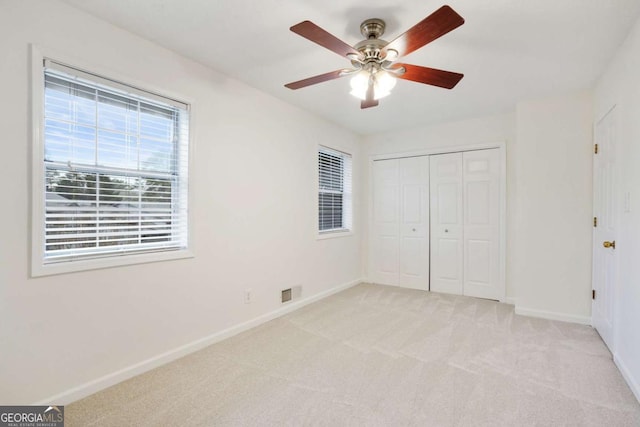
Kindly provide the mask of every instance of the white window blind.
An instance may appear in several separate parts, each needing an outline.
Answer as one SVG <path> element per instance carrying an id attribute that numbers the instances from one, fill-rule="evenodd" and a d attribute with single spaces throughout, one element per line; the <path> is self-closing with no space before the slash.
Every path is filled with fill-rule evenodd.
<path id="1" fill-rule="evenodd" d="M 352 162 L 351 155 L 320 146 L 318 159 L 319 179 L 319 232 L 349 231 L 352 227 Z"/>
<path id="2" fill-rule="evenodd" d="M 187 204 L 188 182 L 188 107 L 171 100 L 160 102 L 155 94 L 145 97 L 139 89 L 127 91 L 124 84 L 109 86 L 107 79 L 95 78 L 82 72 L 53 64 L 44 68 L 44 174 L 45 178 L 44 247 L 44 264 L 48 263 L 135 253 L 185 249 L 188 243 Z"/>

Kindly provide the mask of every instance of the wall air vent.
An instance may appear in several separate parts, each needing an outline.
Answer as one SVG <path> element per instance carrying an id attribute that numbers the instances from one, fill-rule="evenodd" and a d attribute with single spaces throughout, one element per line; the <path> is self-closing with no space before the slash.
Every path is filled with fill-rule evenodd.
<path id="1" fill-rule="evenodd" d="M 282 303 L 284 303 L 290 301 L 292 298 L 292 289 L 290 288 L 288 289 L 282 290 L 281 297 Z"/>

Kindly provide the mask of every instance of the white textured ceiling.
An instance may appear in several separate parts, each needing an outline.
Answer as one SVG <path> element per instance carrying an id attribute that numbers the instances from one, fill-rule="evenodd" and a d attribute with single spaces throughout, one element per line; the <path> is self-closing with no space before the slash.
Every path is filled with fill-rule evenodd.
<path id="1" fill-rule="evenodd" d="M 349 95 L 349 78 L 344 78 L 293 91 L 283 87 L 285 83 L 349 66 L 347 60 L 289 31 L 289 27 L 303 20 L 310 20 L 351 45 L 360 42 L 359 23 L 368 18 L 380 18 L 388 22 L 384 40 L 391 40 L 443 5 L 441 0 L 407 0 L 395 2 L 372 0 L 65 0 L 70 4 L 266 92 L 361 134 L 367 134 L 432 123 L 510 111 L 519 100 L 590 87 L 604 69 L 640 13 L 640 0 L 452 0 L 447 3 L 467 20 L 464 25 L 406 57 L 403 62 L 464 73 L 464 79 L 451 91 L 407 81 L 399 81 L 392 94 L 381 100 L 379 107 L 361 110 L 357 99 Z"/>

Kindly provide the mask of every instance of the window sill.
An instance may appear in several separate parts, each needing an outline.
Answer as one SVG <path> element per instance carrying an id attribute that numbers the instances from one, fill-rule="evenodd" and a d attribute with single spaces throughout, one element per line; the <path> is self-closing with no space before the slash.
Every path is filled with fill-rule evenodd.
<path id="1" fill-rule="evenodd" d="M 93 259 L 69 261 L 48 264 L 36 263 L 32 265 L 31 277 L 37 277 L 70 273 L 132 265 L 173 260 L 191 258 L 195 257 L 193 252 L 187 249 L 183 250 L 179 250 L 115 256 Z"/>
<path id="2" fill-rule="evenodd" d="M 320 232 L 317 236 L 316 240 L 322 240 L 336 238 L 352 236 L 354 234 L 352 230 L 346 230 L 342 231 L 334 231 Z"/>

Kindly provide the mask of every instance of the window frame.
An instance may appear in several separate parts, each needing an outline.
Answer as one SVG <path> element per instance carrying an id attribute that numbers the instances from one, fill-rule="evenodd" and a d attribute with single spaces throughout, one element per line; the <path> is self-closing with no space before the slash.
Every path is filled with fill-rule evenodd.
<path id="1" fill-rule="evenodd" d="M 327 145 L 319 144 L 316 150 L 316 170 L 317 190 L 315 195 L 316 205 L 316 217 L 315 226 L 317 235 L 315 239 L 319 240 L 350 236 L 354 233 L 353 195 L 353 155 L 345 150 L 334 148 Z M 345 227 L 338 229 L 320 230 L 319 224 L 320 216 L 320 212 L 319 195 L 321 191 L 319 158 L 320 154 L 324 150 L 340 154 L 349 158 L 351 171 L 349 177 L 351 181 L 349 184 L 350 193 L 343 190 L 343 215 L 350 214 L 349 223 L 349 227 Z M 348 198 L 349 208 L 344 210 L 345 202 L 344 194 L 348 194 Z"/>
<path id="2" fill-rule="evenodd" d="M 192 231 L 193 217 L 193 184 L 189 178 L 193 173 L 194 148 L 193 143 L 193 101 L 181 95 L 170 94 L 167 90 L 152 87 L 146 82 L 141 82 L 92 63 L 87 63 L 76 58 L 69 58 L 66 54 L 50 49 L 44 50 L 35 45 L 31 45 L 31 97 L 31 133 L 30 137 L 31 155 L 30 187 L 31 195 L 31 277 L 36 277 L 154 262 L 190 258 L 194 257 L 193 248 L 194 244 Z M 178 100 L 190 106 L 188 127 L 189 131 L 187 139 L 188 148 L 187 171 L 187 248 L 160 250 L 154 249 L 146 251 L 118 254 L 114 253 L 88 258 L 70 259 L 66 261 L 45 264 L 45 229 L 44 225 L 46 212 L 44 114 L 44 64 L 47 59 L 87 73 L 96 75 L 96 81 L 101 78 L 114 81 L 114 88 L 119 83 L 150 94 Z"/>

